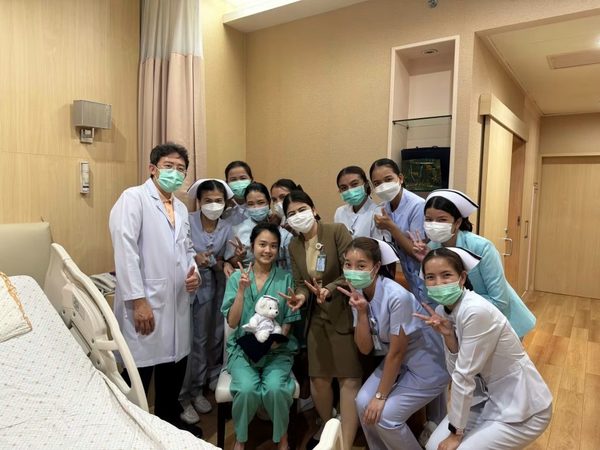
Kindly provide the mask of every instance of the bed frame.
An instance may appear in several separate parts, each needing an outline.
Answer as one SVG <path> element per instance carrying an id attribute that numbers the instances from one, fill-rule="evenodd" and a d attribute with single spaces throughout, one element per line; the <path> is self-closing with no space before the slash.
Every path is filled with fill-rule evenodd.
<path id="1" fill-rule="evenodd" d="M 125 395 L 129 400 L 147 412 L 149 407 L 136 365 L 109 304 L 88 276 L 81 271 L 63 247 L 55 243 L 51 243 L 50 226 L 46 223 L 0 225 L 0 270 L 10 276 L 17 275 L 30 275 L 43 287 L 44 292 L 71 332 L 73 336 L 97 369 L 106 375 Z M 123 366 L 127 371 L 131 381 L 131 388 L 120 375 L 114 351 L 119 352 Z M 42 281 L 41 273 L 45 270 L 45 276 Z"/>

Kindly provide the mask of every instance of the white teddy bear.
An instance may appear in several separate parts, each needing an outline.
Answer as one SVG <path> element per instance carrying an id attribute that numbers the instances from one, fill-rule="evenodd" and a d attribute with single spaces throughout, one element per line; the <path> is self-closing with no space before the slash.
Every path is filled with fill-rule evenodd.
<path id="1" fill-rule="evenodd" d="M 251 318 L 247 324 L 242 325 L 243 330 L 253 333 L 258 341 L 262 343 L 266 341 L 271 334 L 282 334 L 282 328 L 275 320 L 279 312 L 277 299 L 268 295 L 264 295 L 256 302 L 255 309 L 255 313 Z"/>

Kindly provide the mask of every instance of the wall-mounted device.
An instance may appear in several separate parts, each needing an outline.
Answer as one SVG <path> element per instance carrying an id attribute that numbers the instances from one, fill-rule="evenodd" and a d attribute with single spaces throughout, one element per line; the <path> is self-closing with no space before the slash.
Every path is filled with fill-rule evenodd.
<path id="1" fill-rule="evenodd" d="M 84 195 L 88 194 L 90 191 L 90 173 L 89 162 L 83 160 L 80 164 L 80 193 Z"/>
<path id="2" fill-rule="evenodd" d="M 103 129 L 111 129 L 111 113 L 112 109 L 111 105 L 85 100 L 75 100 L 73 103 L 72 118 L 73 126 L 79 129 L 80 137 L 80 142 L 85 143 L 93 143 L 94 131 L 96 128 Z"/>

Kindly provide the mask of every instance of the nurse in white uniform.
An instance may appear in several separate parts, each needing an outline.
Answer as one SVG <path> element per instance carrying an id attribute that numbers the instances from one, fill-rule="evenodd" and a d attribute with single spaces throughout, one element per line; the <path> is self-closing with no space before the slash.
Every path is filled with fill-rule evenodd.
<path id="1" fill-rule="evenodd" d="M 233 198 L 233 193 L 224 181 L 216 179 L 199 179 L 188 190 L 188 197 L 198 203 L 199 210 L 189 214 L 192 240 L 196 254 L 196 260 L 203 282 L 192 300 L 192 322 L 193 338 L 186 376 L 180 397 L 184 410 L 180 418 L 191 425 L 201 420 L 197 413 L 208 413 L 212 408 L 210 402 L 203 394 L 203 387 L 212 380 L 216 380 L 220 371 L 223 352 L 224 320 L 220 311 L 225 288 L 225 277 L 223 272 L 224 254 L 227 242 L 233 238 L 230 224 L 220 219 L 227 200 Z"/>
<path id="2" fill-rule="evenodd" d="M 348 166 L 341 170 L 337 176 L 336 181 L 341 198 L 346 204 L 337 208 L 334 217 L 334 223 L 343 223 L 348 229 L 353 237 L 369 237 L 380 240 L 391 241 L 390 233 L 377 227 L 373 215 L 380 214 L 382 205 L 374 202 L 370 196 L 371 188 L 369 184 L 365 173 L 362 168 L 355 166 Z"/>
<path id="3" fill-rule="evenodd" d="M 360 390 L 356 398 L 357 410 L 370 450 L 396 449 L 401 450 L 421 450 L 420 445 L 405 422 L 412 414 L 440 396 L 447 386 L 449 379 L 444 363 L 442 341 L 434 331 L 414 317 L 414 313 L 426 314 L 424 310 L 414 296 L 394 281 L 378 273 L 384 263 L 390 262 L 388 257 L 383 261 L 380 246 L 390 249 L 386 252 L 394 254 L 387 243 L 364 237 L 354 239 L 345 253 L 344 276 L 351 286 L 351 292 L 343 288 L 337 288 L 350 297 L 350 304 L 355 315 L 355 326 L 354 339 L 361 353 L 385 356 L 382 362 L 369 377 Z"/>
<path id="4" fill-rule="evenodd" d="M 404 179 L 397 164 L 391 159 L 384 158 L 376 161 L 372 164 L 369 172 L 371 181 L 375 188 L 374 193 L 385 202 L 380 215 L 373 216 L 377 227 L 390 233 L 398 252 L 403 273 L 410 287 L 410 290 L 419 302 L 427 302 L 434 306 L 436 306 L 426 295 L 423 280 L 419 277 L 420 263 L 415 257 L 413 250 L 413 243 L 409 234 L 424 236 L 423 223 L 424 225 L 423 208 L 425 203 L 424 199 L 402 187 Z"/>
<path id="5" fill-rule="evenodd" d="M 452 377 L 451 397 L 448 416 L 437 428 L 427 444 L 427 450 L 505 450 L 522 449 L 531 443 L 544 432 L 550 421 L 552 413 L 552 396 L 546 384 L 525 351 L 519 338 L 502 313 L 484 298 L 466 288 L 467 272 L 477 265 L 479 258 L 466 250 L 458 248 L 442 248 L 430 251 L 423 261 L 423 271 L 429 295 L 440 303 L 435 312 L 429 307 L 427 316 L 419 312 L 417 316 L 443 336 L 447 367 Z M 483 402 L 473 400 L 477 384 L 483 384 L 485 397 Z"/>
<path id="6" fill-rule="evenodd" d="M 179 423 L 180 408 L 178 397 L 186 370 L 186 357 L 190 351 L 191 334 L 190 295 L 199 287 L 200 279 L 194 257 L 195 253 L 190 237 L 190 229 L 187 207 L 172 194 L 182 185 L 188 165 L 187 151 L 181 145 L 165 144 L 156 147 L 151 151 L 149 168 L 151 176 L 144 184 L 125 190 L 111 210 L 109 224 L 114 250 L 117 283 L 114 309 L 119 325 L 134 358 L 147 393 L 153 371 L 156 391 L 155 414 L 172 423 Z"/>

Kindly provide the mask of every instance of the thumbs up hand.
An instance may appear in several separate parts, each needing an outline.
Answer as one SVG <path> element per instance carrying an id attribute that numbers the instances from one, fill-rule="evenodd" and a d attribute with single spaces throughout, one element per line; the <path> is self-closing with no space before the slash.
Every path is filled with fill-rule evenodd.
<path id="1" fill-rule="evenodd" d="M 192 293 L 196 291 L 201 284 L 201 280 L 199 275 L 196 271 L 196 267 L 192 266 L 189 270 L 186 276 L 185 284 L 187 292 Z"/>
<path id="2" fill-rule="evenodd" d="M 385 208 L 381 208 L 381 215 L 375 215 L 373 216 L 375 224 L 378 229 L 390 231 L 391 232 L 395 225 L 392 219 L 388 214 Z"/>

